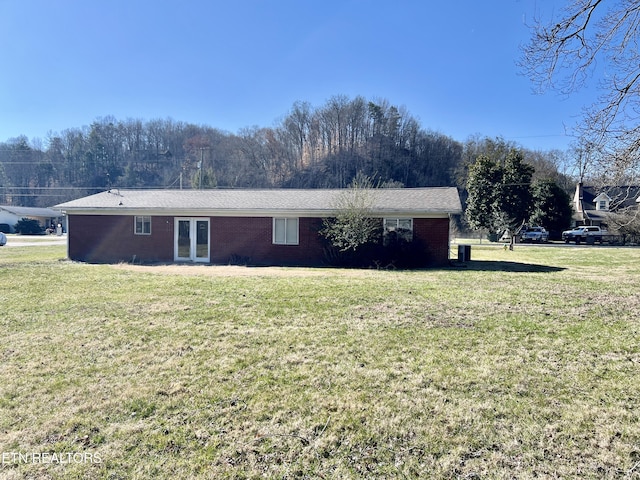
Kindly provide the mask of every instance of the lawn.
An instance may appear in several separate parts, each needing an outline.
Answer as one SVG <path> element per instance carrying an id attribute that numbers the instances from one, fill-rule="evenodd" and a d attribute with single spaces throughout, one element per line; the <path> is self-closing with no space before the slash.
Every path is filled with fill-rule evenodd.
<path id="1" fill-rule="evenodd" d="M 424 478 L 640 478 L 640 249 L 597 247 L 516 247 L 515 251 L 473 245 L 471 263 L 449 269 L 409 271 L 219 267 L 202 266 L 162 267 L 90 265 L 65 261 L 62 246 L 0 248 L 0 462 L 0 479 L 283 478 Z"/>

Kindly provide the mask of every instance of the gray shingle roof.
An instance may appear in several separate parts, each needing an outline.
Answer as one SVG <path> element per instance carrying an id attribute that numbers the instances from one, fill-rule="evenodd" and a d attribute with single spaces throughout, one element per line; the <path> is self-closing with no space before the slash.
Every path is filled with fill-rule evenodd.
<path id="1" fill-rule="evenodd" d="M 256 215 L 287 214 L 303 216 L 329 216 L 338 209 L 346 196 L 354 192 L 347 189 L 309 189 L 305 190 L 285 189 L 265 189 L 259 190 L 239 189 L 189 190 L 133 190 L 113 189 L 111 190 L 60 204 L 55 207 L 70 213 L 115 214 L 119 213 L 147 212 L 154 214 L 194 215 L 198 214 L 217 215 L 236 215 L 241 216 Z M 461 213 L 461 205 L 457 189 L 453 187 L 435 187 L 430 188 L 379 189 L 359 191 L 366 197 L 369 206 L 373 213 L 382 214 L 402 214 L 415 216 L 433 214 Z"/>
<path id="2" fill-rule="evenodd" d="M 32 207 L 8 206 L 0 206 L 0 210 L 6 211 L 17 216 L 36 217 L 46 217 L 55 218 L 61 216 L 61 212 L 58 210 L 54 210 L 50 208 Z"/>
<path id="3" fill-rule="evenodd" d="M 609 196 L 611 200 L 611 208 L 614 210 L 626 208 L 634 206 L 637 199 L 640 199 L 640 186 L 619 186 L 611 187 L 607 186 L 603 187 L 587 186 L 582 187 L 583 207 L 586 210 L 596 210 L 595 199 L 598 195 L 603 193 Z"/>

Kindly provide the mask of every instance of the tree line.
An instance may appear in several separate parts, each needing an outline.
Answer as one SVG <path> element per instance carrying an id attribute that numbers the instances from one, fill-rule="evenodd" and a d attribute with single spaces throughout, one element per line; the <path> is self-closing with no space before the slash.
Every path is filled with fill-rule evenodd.
<path id="1" fill-rule="evenodd" d="M 305 102 L 296 102 L 286 116 L 274 128 L 251 127 L 233 134 L 210 127 L 174 121 L 170 119 L 146 121 L 131 119 L 119 121 L 112 117 L 99 118 L 88 127 L 70 129 L 49 136 L 45 146 L 31 145 L 23 136 L 0 145 L 0 183 L 5 197 L 10 186 L 13 196 L 22 195 L 26 202 L 42 203 L 44 192 L 53 188 L 72 187 L 77 190 L 96 191 L 114 186 L 131 188 L 160 187 L 192 188 L 235 187 L 265 188 L 274 187 L 304 188 L 345 187 L 358 172 L 407 186 L 450 185 L 453 181 L 453 172 L 461 155 L 461 144 L 444 135 L 423 130 L 417 121 L 404 109 L 393 106 L 385 101 L 375 103 L 360 97 L 352 99 L 337 95 L 318 109 Z"/>
<path id="2" fill-rule="evenodd" d="M 165 119 L 144 120 L 136 119 L 119 120 L 111 116 L 96 119 L 91 125 L 50 134 L 45 141 L 30 141 L 23 136 L 0 143 L 0 203 L 28 206 L 47 206 L 112 188 L 342 188 L 353 182 L 357 175 L 364 175 L 385 186 L 419 187 L 432 186 L 457 186 L 463 191 L 466 187 L 468 169 L 480 155 L 500 155 L 518 146 L 503 139 L 472 137 L 463 143 L 443 134 L 426 129 L 403 107 L 395 106 L 385 100 L 368 101 L 362 97 L 333 96 L 321 107 L 313 107 L 307 102 L 295 102 L 287 114 L 272 127 L 253 127 L 230 133 L 212 127 Z M 573 186 L 558 170 L 564 158 L 560 152 L 537 152 L 521 149 L 526 161 L 535 168 L 536 175 Z"/>

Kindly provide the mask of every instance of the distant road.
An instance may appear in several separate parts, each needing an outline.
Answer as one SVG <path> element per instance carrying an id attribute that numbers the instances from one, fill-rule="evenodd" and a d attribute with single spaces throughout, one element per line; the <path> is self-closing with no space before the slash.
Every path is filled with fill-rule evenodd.
<path id="1" fill-rule="evenodd" d="M 39 246 L 64 245 L 67 243 L 67 239 L 66 235 L 61 236 L 51 235 L 31 236 L 11 235 L 7 235 L 7 244 L 1 248 L 12 247 Z"/>

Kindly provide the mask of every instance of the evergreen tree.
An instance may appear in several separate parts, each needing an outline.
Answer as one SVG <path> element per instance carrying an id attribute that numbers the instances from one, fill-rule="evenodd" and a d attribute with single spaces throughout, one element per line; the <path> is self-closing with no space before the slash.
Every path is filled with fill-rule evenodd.
<path id="1" fill-rule="evenodd" d="M 552 239 L 559 239 L 560 233 L 570 225 L 572 214 L 571 198 L 567 193 L 554 182 L 550 180 L 542 180 L 534 183 L 532 187 L 532 193 L 533 203 L 530 221 L 531 225 L 538 225 L 542 226 L 548 230 Z"/>
<path id="2" fill-rule="evenodd" d="M 498 219 L 496 216 L 499 204 L 499 187 L 502 183 L 503 175 L 502 169 L 498 163 L 485 155 L 481 155 L 469 169 L 467 187 L 468 194 L 467 205 L 465 213 L 469 224 L 472 228 L 477 230 L 482 229 L 488 230 L 489 234 L 496 234 L 499 230 Z"/>
<path id="3" fill-rule="evenodd" d="M 467 220 L 470 226 L 475 229 L 487 229 L 491 236 L 505 230 L 513 231 L 528 219 L 532 201 L 531 192 L 531 180 L 534 170 L 532 166 L 523 162 L 523 152 L 513 149 L 507 155 L 503 163 L 481 154 L 469 169 L 467 186 L 468 194 L 466 213 Z"/>
<path id="4" fill-rule="evenodd" d="M 500 221 L 498 222 L 500 229 L 507 229 L 512 232 L 528 220 L 532 204 L 531 181 L 534 171 L 534 167 L 523 162 L 524 156 L 521 150 L 512 149 L 507 155 L 503 168 L 502 183 L 498 189 L 499 193 L 498 198 L 498 208 Z"/>

